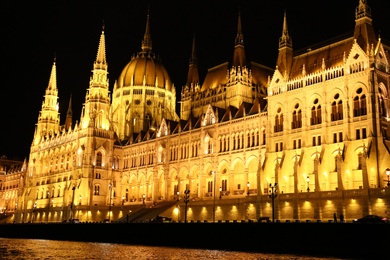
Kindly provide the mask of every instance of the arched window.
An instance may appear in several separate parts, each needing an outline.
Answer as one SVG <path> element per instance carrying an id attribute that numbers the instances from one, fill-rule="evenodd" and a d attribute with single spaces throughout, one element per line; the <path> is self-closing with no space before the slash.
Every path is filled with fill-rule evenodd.
<path id="1" fill-rule="evenodd" d="M 363 92 L 362 88 L 359 88 L 356 92 L 356 96 L 354 97 L 353 106 L 353 113 L 354 117 L 362 116 L 367 115 L 367 105 L 366 96 Z"/>
<path id="2" fill-rule="evenodd" d="M 335 121 L 342 120 L 343 118 L 343 103 L 339 94 L 337 93 L 334 97 L 334 101 L 332 102 L 331 117 L 331 121 Z"/>
<path id="3" fill-rule="evenodd" d="M 292 115 L 292 129 L 302 128 L 302 115 L 301 110 L 298 103 L 297 103 L 294 108 Z"/>
<path id="4" fill-rule="evenodd" d="M 321 110 L 321 106 L 318 99 L 315 99 L 311 111 L 311 125 L 315 125 L 320 124 L 322 123 Z"/>
<path id="5" fill-rule="evenodd" d="M 101 152 L 98 152 L 96 156 L 96 166 L 102 166 L 102 156 Z"/>
<path id="6" fill-rule="evenodd" d="M 95 185 L 94 188 L 94 195 L 100 195 L 100 186 L 99 185 Z"/>
<path id="7" fill-rule="evenodd" d="M 275 121 L 274 132 L 279 132 L 283 131 L 283 115 L 281 111 L 281 108 L 279 108 L 275 117 Z"/>

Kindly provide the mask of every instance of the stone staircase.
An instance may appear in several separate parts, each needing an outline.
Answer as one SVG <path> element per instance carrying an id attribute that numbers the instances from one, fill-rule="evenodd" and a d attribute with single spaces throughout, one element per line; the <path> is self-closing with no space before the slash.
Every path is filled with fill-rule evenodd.
<path id="1" fill-rule="evenodd" d="M 174 206 L 177 203 L 174 201 L 171 201 L 167 202 L 163 202 L 157 203 L 150 207 L 146 207 L 140 208 L 112 222 L 119 223 L 141 222 L 149 222 L 151 218 L 152 219 L 161 214 L 161 213 Z"/>

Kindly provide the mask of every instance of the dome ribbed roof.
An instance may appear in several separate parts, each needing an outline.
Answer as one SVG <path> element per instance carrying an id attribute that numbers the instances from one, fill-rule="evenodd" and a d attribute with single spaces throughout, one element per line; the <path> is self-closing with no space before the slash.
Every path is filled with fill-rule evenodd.
<path id="1" fill-rule="evenodd" d="M 158 58 L 150 51 L 141 51 L 132 57 L 131 61 L 125 66 L 120 75 L 118 81 L 118 87 L 121 88 L 127 86 L 153 86 L 164 89 L 171 90 L 172 82 L 168 74 L 166 69 Z"/>

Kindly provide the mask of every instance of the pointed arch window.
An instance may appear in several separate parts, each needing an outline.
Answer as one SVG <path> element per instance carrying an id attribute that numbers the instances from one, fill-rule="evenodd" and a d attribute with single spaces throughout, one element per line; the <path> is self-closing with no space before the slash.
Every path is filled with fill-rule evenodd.
<path id="1" fill-rule="evenodd" d="M 281 112 L 281 108 L 279 108 L 275 117 L 275 121 L 274 130 L 275 134 L 277 132 L 282 132 L 283 130 L 283 113 Z"/>
<path id="2" fill-rule="evenodd" d="M 315 99 L 313 103 L 313 105 L 311 111 L 311 125 L 315 125 L 323 123 L 322 122 L 322 120 L 321 113 L 322 115 L 321 106 L 319 103 L 319 100 L 317 99 Z"/>
<path id="3" fill-rule="evenodd" d="M 221 191 L 226 192 L 227 190 L 227 180 L 222 180 L 222 184 L 221 189 L 222 187 Z"/>
<path id="4" fill-rule="evenodd" d="M 102 166 L 102 153 L 100 152 L 98 152 L 96 156 L 96 166 Z"/>
<path id="5" fill-rule="evenodd" d="M 362 88 L 359 88 L 356 92 L 356 96 L 354 97 L 353 112 L 354 117 L 357 117 L 367 115 L 367 106 L 366 95 L 361 92 L 363 92 Z"/>
<path id="6" fill-rule="evenodd" d="M 342 120 L 343 118 L 343 103 L 339 94 L 337 93 L 334 97 L 334 101 L 332 102 L 331 115 L 331 121 L 335 121 Z"/>
<path id="7" fill-rule="evenodd" d="M 302 127 L 302 115 L 301 110 L 298 103 L 297 103 L 294 108 L 292 115 L 292 129 L 297 129 Z"/>
<path id="8" fill-rule="evenodd" d="M 95 185 L 94 188 L 94 195 L 100 195 L 100 186 L 99 185 Z"/>

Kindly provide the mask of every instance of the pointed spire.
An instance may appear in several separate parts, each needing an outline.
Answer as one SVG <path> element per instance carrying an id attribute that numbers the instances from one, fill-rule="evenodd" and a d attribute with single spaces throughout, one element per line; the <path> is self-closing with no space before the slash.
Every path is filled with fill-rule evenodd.
<path id="1" fill-rule="evenodd" d="M 100 38 L 97 54 L 95 63 L 94 64 L 94 69 L 101 69 L 105 70 L 107 69 L 106 52 L 105 42 L 104 27 L 104 22 L 103 20 L 102 31 Z"/>
<path id="2" fill-rule="evenodd" d="M 282 32 L 282 36 L 280 37 L 279 44 L 279 48 L 287 47 L 292 48 L 292 41 L 289 35 L 287 25 L 286 11 L 284 11 L 283 27 Z"/>
<path id="3" fill-rule="evenodd" d="M 65 129 L 66 131 L 70 129 L 72 126 L 72 93 L 70 96 L 68 108 L 66 115 L 65 125 Z"/>
<path id="4" fill-rule="evenodd" d="M 241 15 L 239 10 L 238 21 L 237 30 L 237 34 L 235 39 L 235 43 L 236 47 L 238 45 L 244 45 L 244 41 L 243 37 L 241 21 Z"/>
<path id="5" fill-rule="evenodd" d="M 145 52 L 151 51 L 152 49 L 152 42 L 150 33 L 149 22 L 149 10 L 150 8 L 148 7 L 147 19 L 146 23 L 146 27 L 144 37 L 142 41 L 142 50 Z"/>
<path id="6" fill-rule="evenodd" d="M 359 45 L 361 47 L 364 49 L 371 44 L 376 45 L 378 40 L 377 39 L 376 34 L 373 28 L 372 23 L 371 10 L 369 6 L 368 5 L 366 0 L 359 0 L 359 4 L 357 8 L 356 9 L 355 20 L 355 24 L 354 37 Z"/>
<path id="7" fill-rule="evenodd" d="M 284 76 L 286 80 L 290 74 L 290 72 L 292 64 L 293 57 L 292 40 L 289 35 L 287 27 L 287 22 L 286 9 L 284 12 L 283 22 L 282 35 L 279 40 L 279 50 L 276 67 Z"/>
<path id="8" fill-rule="evenodd" d="M 51 90 L 56 91 L 57 89 L 57 84 L 56 67 L 56 57 L 54 54 L 54 59 L 50 76 L 49 80 L 49 84 L 48 85 L 47 90 Z"/>
<path id="9" fill-rule="evenodd" d="M 244 45 L 244 39 L 242 31 L 241 19 L 241 15 L 239 10 L 238 20 L 237 33 L 235 40 L 235 45 L 233 57 L 233 66 L 238 67 L 240 66 L 241 68 L 246 67 L 246 61 Z"/>
<path id="10" fill-rule="evenodd" d="M 367 5 L 367 1 L 365 0 L 360 0 L 359 3 L 358 7 L 356 9 L 356 13 L 355 15 L 357 21 L 359 19 L 365 17 L 371 18 L 371 10 L 369 6 Z"/>
<path id="11" fill-rule="evenodd" d="M 186 82 L 188 86 L 195 85 L 199 83 L 199 74 L 197 65 L 197 61 L 195 43 L 195 35 L 194 33 L 193 39 L 192 50 L 189 65 L 189 69 L 187 77 L 187 82 Z"/>

